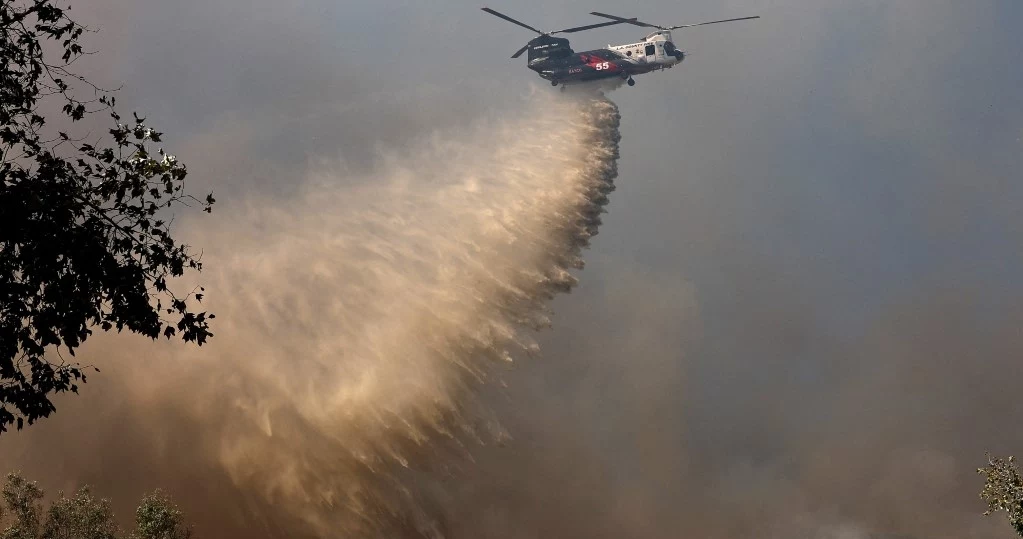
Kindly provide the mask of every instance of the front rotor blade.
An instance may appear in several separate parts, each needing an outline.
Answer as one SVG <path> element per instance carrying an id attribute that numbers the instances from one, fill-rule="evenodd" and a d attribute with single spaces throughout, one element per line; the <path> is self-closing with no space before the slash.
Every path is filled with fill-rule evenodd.
<path id="1" fill-rule="evenodd" d="M 590 14 L 605 18 L 611 19 L 617 21 L 621 23 L 629 23 L 637 26 L 664 29 L 663 27 L 651 24 L 645 23 L 639 21 L 635 18 L 628 19 L 604 13 L 598 12 L 591 12 Z"/>
<path id="2" fill-rule="evenodd" d="M 524 52 L 528 49 L 530 45 L 528 44 L 524 46 L 511 56 L 511 58 L 517 58 Z"/>
<path id="3" fill-rule="evenodd" d="M 539 34 L 543 35 L 544 33 L 528 25 L 503 14 L 487 7 L 483 7 L 482 10 L 505 20 L 512 23 L 531 30 Z"/>
<path id="4" fill-rule="evenodd" d="M 635 18 L 631 19 L 624 19 L 620 21 L 613 21 L 604 23 L 600 23 L 577 27 L 551 32 L 551 34 L 564 33 L 572 33 L 597 28 L 620 24 L 626 22 L 636 22 Z"/>
<path id="5" fill-rule="evenodd" d="M 671 30 L 699 26 L 713 24 L 728 22 L 748 20 L 755 19 L 759 19 L 761 16 L 753 16 L 751 17 L 746 17 L 715 21 L 692 24 L 675 26 L 669 27 L 668 30 Z"/>

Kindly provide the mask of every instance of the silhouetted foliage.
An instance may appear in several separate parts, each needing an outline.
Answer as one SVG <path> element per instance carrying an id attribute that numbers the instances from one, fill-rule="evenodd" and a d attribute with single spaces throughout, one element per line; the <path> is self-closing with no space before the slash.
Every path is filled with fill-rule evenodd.
<path id="1" fill-rule="evenodd" d="M 209 212 L 214 201 L 211 194 L 202 201 L 184 193 L 185 168 L 175 157 L 153 147 L 162 137 L 138 116 L 124 124 L 114 109 L 115 97 L 70 70 L 71 64 L 85 53 L 79 41 L 86 29 L 68 17 L 67 7 L 58 7 L 56 0 L 0 0 L 0 434 L 16 422 L 18 429 L 54 412 L 51 394 L 77 390 L 88 368 L 65 359 L 62 351 L 71 355 L 92 333 L 91 328 L 127 330 L 153 338 L 178 336 L 201 345 L 212 335 L 207 321 L 214 315 L 191 310 L 190 303 L 203 299 L 199 289 L 179 298 L 168 289 L 168 279 L 202 267 L 198 257 L 171 237 L 168 208 L 193 202 Z M 114 119 L 107 143 L 88 134 L 76 139 L 53 125 L 72 125 L 88 114 L 106 112 Z M 76 87 L 92 94 L 91 100 L 81 100 L 73 94 Z"/>
<path id="2" fill-rule="evenodd" d="M 985 476 L 986 482 L 980 496 L 988 505 L 988 509 L 984 514 L 989 515 L 996 511 L 1005 511 L 1012 527 L 1023 538 L 1023 480 L 1012 456 L 1004 459 L 988 456 L 988 466 L 977 469 L 979 474 Z"/>
<path id="3" fill-rule="evenodd" d="M 136 528 L 127 536 L 118 528 L 109 500 L 94 497 L 88 487 L 82 487 L 70 498 L 60 492 L 44 514 L 41 502 L 44 494 L 35 484 L 26 480 L 19 475 L 13 473 L 8 475 L 3 490 L 3 502 L 0 506 L 0 539 L 116 539 L 124 537 L 132 539 L 189 539 L 192 535 L 191 528 L 186 525 L 181 512 L 168 497 L 159 491 L 146 495 L 136 510 Z"/>

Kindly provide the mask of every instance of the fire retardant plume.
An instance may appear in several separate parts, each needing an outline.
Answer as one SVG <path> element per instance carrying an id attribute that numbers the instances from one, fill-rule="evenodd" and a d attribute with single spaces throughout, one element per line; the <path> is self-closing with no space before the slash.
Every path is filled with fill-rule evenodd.
<path id="1" fill-rule="evenodd" d="M 455 134 L 437 135 L 413 148 L 394 151 L 369 177 L 350 179 L 321 166 L 290 201 L 247 200 L 225 206 L 208 219 L 181 223 L 190 243 L 204 247 L 204 304 L 217 315 L 214 340 L 200 349 L 162 340 L 156 343 L 125 335 L 97 335 L 79 355 L 103 369 L 84 387 L 84 397 L 59 401 L 57 416 L 1 441 L 0 458 L 50 489 L 89 483 L 119 503 L 156 486 L 171 491 L 204 537 L 445 537 L 445 526 L 420 491 L 459 473 L 475 445 L 499 443 L 507 435 L 477 396 L 480 388 L 498 382 L 511 361 L 538 349 L 529 334 L 548 325 L 545 302 L 576 283 L 569 271 L 582 267 L 580 252 L 595 232 L 616 172 L 619 116 L 615 105 L 602 97 L 534 96 L 518 117 L 492 119 Z"/>

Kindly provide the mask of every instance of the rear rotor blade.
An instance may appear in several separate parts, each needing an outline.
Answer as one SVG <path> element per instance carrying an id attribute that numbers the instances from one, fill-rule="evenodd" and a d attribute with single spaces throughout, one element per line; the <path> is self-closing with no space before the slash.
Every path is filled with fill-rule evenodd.
<path id="1" fill-rule="evenodd" d="M 531 30 L 539 34 L 543 35 L 544 33 L 528 25 L 503 14 L 487 7 L 483 7 L 482 10 L 493 15 L 512 23 Z"/>
<path id="2" fill-rule="evenodd" d="M 754 16 L 750 17 L 746 17 L 715 21 L 706 22 L 693 24 L 673 26 L 666 29 L 670 30 L 699 26 L 706 25 L 728 22 L 748 20 L 755 19 L 759 19 L 761 16 Z"/>
<path id="3" fill-rule="evenodd" d="M 577 27 L 551 32 L 551 34 L 564 33 L 572 33 L 597 28 L 620 24 L 626 22 L 636 22 L 635 18 L 631 19 L 625 19 L 618 21 L 619 20 L 603 23 L 599 23 Z"/>
<path id="4" fill-rule="evenodd" d="M 528 43 L 525 45 L 515 53 L 510 57 L 512 58 L 517 58 L 528 49 L 530 45 Z"/>
<path id="5" fill-rule="evenodd" d="M 591 12 L 591 14 L 597 16 L 614 20 L 620 23 L 629 23 L 637 26 L 664 29 L 663 27 L 656 25 L 645 23 L 639 21 L 635 18 L 628 19 L 604 13 L 598 12 Z"/>

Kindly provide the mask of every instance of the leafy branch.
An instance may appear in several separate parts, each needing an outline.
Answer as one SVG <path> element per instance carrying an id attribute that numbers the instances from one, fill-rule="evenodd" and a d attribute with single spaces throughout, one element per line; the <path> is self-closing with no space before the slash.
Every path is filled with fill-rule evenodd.
<path id="1" fill-rule="evenodd" d="M 988 509 L 984 514 L 989 515 L 997 511 L 1005 511 L 1011 525 L 1019 535 L 1023 537 L 1023 479 L 1013 457 L 999 458 L 988 455 L 988 466 L 978 468 L 978 473 L 984 476 L 986 481 L 980 496 L 988 505 Z"/>
<path id="2" fill-rule="evenodd" d="M 78 384 L 86 382 L 85 367 L 64 361 L 59 351 L 74 352 L 93 332 L 93 328 L 127 330 L 153 338 L 177 336 L 202 346 L 212 334 L 209 322 L 215 315 L 192 310 L 192 304 L 201 302 L 202 294 L 175 295 L 167 283 L 174 278 L 202 269 L 201 257 L 171 236 L 173 208 L 197 206 L 209 213 L 215 201 L 211 193 L 201 200 L 185 192 L 186 167 L 160 146 L 162 135 L 136 114 L 131 122 L 124 122 L 115 110 L 115 96 L 68 69 L 85 51 L 79 40 L 87 29 L 72 20 L 56 0 L 4 1 L 0 4 L 0 434 L 13 424 L 20 428 L 55 411 L 49 395 L 78 389 Z M 107 112 L 113 122 L 109 142 L 85 140 L 51 128 L 42 111 L 55 110 L 72 124 L 92 114 Z M 60 61 L 47 59 L 45 42 L 59 43 Z M 74 90 L 83 85 L 96 97 L 78 100 Z"/>

